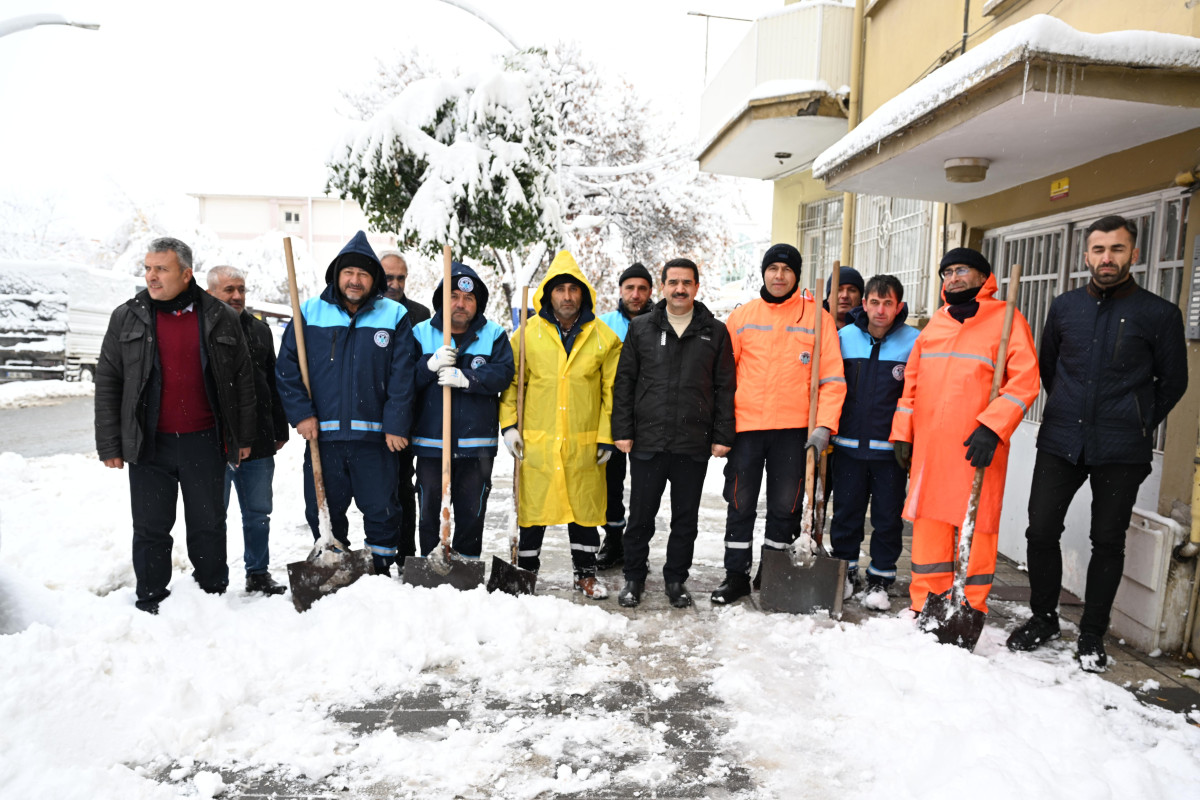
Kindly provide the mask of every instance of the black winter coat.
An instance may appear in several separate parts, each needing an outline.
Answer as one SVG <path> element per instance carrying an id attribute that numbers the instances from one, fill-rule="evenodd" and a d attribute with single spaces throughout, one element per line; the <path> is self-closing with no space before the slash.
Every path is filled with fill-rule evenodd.
<path id="1" fill-rule="evenodd" d="M 633 452 L 662 452 L 708 458 L 713 444 L 732 446 L 735 434 L 734 397 L 736 386 L 736 369 L 728 329 L 700 302 L 695 303 L 692 321 L 679 338 L 667 319 L 664 300 L 657 303 L 651 312 L 632 319 L 622 348 L 613 390 L 612 435 L 614 440 L 633 439 Z"/>
<path id="2" fill-rule="evenodd" d="M 1039 358 L 1040 375 L 1047 399 L 1037 440 L 1037 447 L 1071 462 L 1091 465 L 1115 463 L 1150 463 L 1153 431 L 1184 394 L 1188 380 L 1185 342 L 1181 309 L 1130 281 L 1100 295 L 1090 284 L 1054 298 L 1042 336 Z"/>
<path id="3" fill-rule="evenodd" d="M 254 369 L 254 390 L 256 401 L 256 427 L 249 460 L 273 456 L 277 451 L 276 442 L 287 441 L 290 430 L 276 383 L 276 351 L 270 327 L 244 310 L 238 317 L 247 342 Z"/>
<path id="4" fill-rule="evenodd" d="M 154 313 L 148 291 L 144 290 L 113 311 L 102 345 L 95 376 L 95 430 L 98 456 L 102 460 L 118 457 L 129 463 L 138 463 L 152 456 L 145 446 L 157 427 L 161 388 L 161 368 L 158 362 Z M 228 462 L 237 464 L 240 447 L 247 446 L 255 436 L 255 403 L 253 365 L 236 311 L 205 292 L 198 292 L 201 318 L 201 342 L 206 386 Z"/>

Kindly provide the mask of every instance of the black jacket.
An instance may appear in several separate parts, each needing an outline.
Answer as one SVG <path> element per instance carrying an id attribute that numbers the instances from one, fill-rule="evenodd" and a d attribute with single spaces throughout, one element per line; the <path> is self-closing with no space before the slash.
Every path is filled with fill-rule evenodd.
<path id="1" fill-rule="evenodd" d="M 701 303 L 695 302 L 692 321 L 680 338 L 670 325 L 663 300 L 658 302 L 650 313 L 632 319 L 623 345 L 613 389 L 612 435 L 614 440 L 633 439 L 633 452 L 668 452 L 675 455 L 710 456 L 712 444 L 732 446 L 735 433 L 734 400 L 736 371 L 728 329 Z"/>
<path id="2" fill-rule="evenodd" d="M 154 311 L 146 289 L 113 311 L 102 345 L 95 376 L 95 428 L 98 456 L 102 460 L 118 457 L 131 464 L 152 458 L 152 448 L 147 447 L 157 426 L 161 389 L 161 369 L 158 360 Z M 206 386 L 228 462 L 236 464 L 240 447 L 247 446 L 255 436 L 255 404 L 253 366 L 236 311 L 207 293 L 198 291 L 201 332 L 201 354 Z"/>
<path id="3" fill-rule="evenodd" d="M 431 312 L 429 308 L 405 295 L 400 301 L 408 311 L 412 327 L 423 321 L 431 318 Z M 487 309 L 481 306 L 480 311 L 484 311 Z"/>
<path id="4" fill-rule="evenodd" d="M 276 452 L 276 442 L 285 441 L 289 438 L 289 427 L 276 384 L 276 353 L 270 327 L 244 310 L 238 317 L 247 342 L 254 370 L 254 390 L 256 401 L 256 425 L 249 460 L 273 456 Z"/>
<path id="5" fill-rule="evenodd" d="M 1149 463 L 1152 457 L 1152 433 L 1185 392 L 1188 378 L 1184 332 L 1181 309 L 1130 281 L 1101 294 L 1090 284 L 1054 298 L 1042 336 L 1039 358 L 1040 375 L 1047 399 L 1037 440 L 1037 447 L 1074 463 L 1097 464 L 1120 463 Z"/>

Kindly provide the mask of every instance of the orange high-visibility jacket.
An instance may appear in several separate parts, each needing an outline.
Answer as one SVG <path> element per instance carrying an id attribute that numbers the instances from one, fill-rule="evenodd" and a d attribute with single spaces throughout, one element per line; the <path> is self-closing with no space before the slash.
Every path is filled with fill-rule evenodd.
<path id="1" fill-rule="evenodd" d="M 822 327 L 822 350 L 819 367 L 818 424 L 836 434 L 846 390 L 846 386 L 836 324 L 830 314 L 822 310 L 809 294 L 798 291 L 784 303 L 772 304 L 758 298 L 735 309 L 726 321 L 737 366 L 737 387 L 735 397 L 736 431 L 804 428 L 808 426 L 815 311 L 819 311 Z"/>
<path id="2" fill-rule="evenodd" d="M 957 527 L 963 525 L 975 470 L 966 459 L 964 443 L 979 424 L 984 424 L 1001 438 L 991 465 L 986 470 L 975 527 L 976 532 L 997 534 L 1005 483 L 1010 437 L 1039 393 L 1040 383 L 1036 353 L 1029 325 L 1018 310 L 1014 316 L 1000 395 L 988 403 L 1003 325 L 1005 304 L 993 297 L 998 285 L 994 276 L 989 276 L 977 295 L 978 313 L 961 324 L 950 316 L 945 306 L 937 310 L 916 341 L 906 366 L 904 391 L 894 414 L 890 440 L 913 443 L 909 490 L 902 515 L 907 519 L 932 518 Z"/>

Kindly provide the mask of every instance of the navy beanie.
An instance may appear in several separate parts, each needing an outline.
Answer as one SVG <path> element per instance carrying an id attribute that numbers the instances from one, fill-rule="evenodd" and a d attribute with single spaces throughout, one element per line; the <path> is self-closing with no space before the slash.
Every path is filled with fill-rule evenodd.
<path id="1" fill-rule="evenodd" d="M 801 273 L 802 257 L 800 253 L 794 246 L 784 243 L 771 245 L 764 255 L 761 267 L 761 272 L 765 273 L 766 268 L 772 264 L 778 262 L 788 265 L 799 279 Z"/>
<path id="2" fill-rule="evenodd" d="M 990 276 L 992 272 L 992 267 L 985 257 L 975 249 L 959 247 L 948 251 L 942 259 L 939 266 L 939 272 L 947 267 L 961 265 L 973 267 L 985 276 Z"/>
<path id="3" fill-rule="evenodd" d="M 653 279 L 646 267 L 638 261 L 632 265 L 621 273 L 618 282 L 618 287 L 622 286 L 626 280 L 634 278 L 640 278 L 646 280 L 649 285 L 653 288 Z"/>
<path id="4" fill-rule="evenodd" d="M 865 286 L 864 281 L 861 275 L 855 268 L 847 266 L 841 266 L 839 274 L 839 284 L 844 285 L 848 284 L 854 286 L 859 290 L 860 294 L 865 291 Z M 829 294 L 832 288 L 832 274 L 827 281 L 826 290 L 826 295 Z"/>

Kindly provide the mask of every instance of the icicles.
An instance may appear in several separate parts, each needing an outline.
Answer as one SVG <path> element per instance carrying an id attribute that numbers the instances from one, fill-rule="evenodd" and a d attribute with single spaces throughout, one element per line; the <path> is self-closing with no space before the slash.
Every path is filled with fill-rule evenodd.
<path id="1" fill-rule="evenodd" d="M 1025 97 L 1029 84 L 1030 66 L 1030 61 L 1027 59 L 1025 63 L 1022 92 L 1022 97 L 1021 101 L 1024 105 Z"/>

